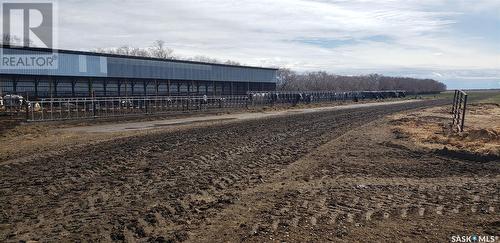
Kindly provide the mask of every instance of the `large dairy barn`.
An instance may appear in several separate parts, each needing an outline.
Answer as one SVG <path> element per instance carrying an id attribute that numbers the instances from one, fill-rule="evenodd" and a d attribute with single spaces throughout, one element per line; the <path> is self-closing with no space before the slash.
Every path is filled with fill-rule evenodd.
<path id="1" fill-rule="evenodd" d="M 272 91 L 276 89 L 277 69 L 186 61 L 116 55 L 66 50 L 56 50 L 40 48 L 14 48 L 7 46 L 0 46 L 4 55 L 40 55 L 57 52 L 58 66 L 54 69 L 19 68 L 13 69 L 0 67 L 0 95 L 15 94 L 27 96 L 31 99 L 65 97 L 90 97 L 149 96 L 221 95 L 243 95 L 250 91 Z"/>

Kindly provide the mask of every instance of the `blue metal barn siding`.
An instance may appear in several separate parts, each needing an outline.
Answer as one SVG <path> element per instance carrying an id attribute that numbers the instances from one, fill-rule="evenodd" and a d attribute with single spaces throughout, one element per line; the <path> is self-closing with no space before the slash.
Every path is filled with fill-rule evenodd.
<path id="1" fill-rule="evenodd" d="M 241 82 L 276 83 L 276 70 L 246 67 L 242 67 L 196 63 L 189 63 L 170 60 L 166 61 L 119 57 L 100 56 L 95 54 L 90 55 L 84 54 L 75 54 L 60 52 L 58 55 L 58 69 L 4 69 L 0 68 L 0 74 L 50 76 L 87 77 L 95 77 L 133 79 L 152 79 L 202 81 Z M 37 55 L 46 54 L 46 52 L 39 52 L 31 50 L 17 49 L 1 48 L 5 54 L 32 55 Z"/>
<path id="2" fill-rule="evenodd" d="M 31 75 L 42 76 L 61 76 L 94 77 L 107 77 L 106 68 L 102 68 L 101 62 L 106 62 L 106 57 L 93 56 L 87 55 L 78 55 L 62 53 L 58 53 L 58 69 L 6 69 L 0 68 L 0 74 L 7 74 Z M 14 49 L 6 49 L 2 48 L 3 54 L 14 55 L 26 55 L 35 56 L 48 55 L 44 52 L 37 52 L 28 50 Z M 83 65 L 86 70 L 81 70 Z"/>
<path id="3" fill-rule="evenodd" d="M 108 77 L 127 78 L 155 79 L 178 80 L 201 81 L 245 82 L 255 82 L 276 83 L 276 70 L 239 67 L 222 66 L 218 65 L 200 64 L 185 63 L 169 61 L 157 61 L 134 59 L 107 57 L 108 69 Z"/>

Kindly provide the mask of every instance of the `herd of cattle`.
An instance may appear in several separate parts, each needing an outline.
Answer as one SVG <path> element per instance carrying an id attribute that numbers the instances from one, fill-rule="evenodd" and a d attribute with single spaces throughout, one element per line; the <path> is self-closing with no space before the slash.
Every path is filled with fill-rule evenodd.
<path id="1" fill-rule="evenodd" d="M 251 92 L 248 94 L 248 98 L 251 103 L 264 104 L 291 103 L 293 104 L 332 101 L 346 101 L 351 100 L 357 102 L 360 100 L 374 100 L 392 98 L 401 98 L 406 97 L 406 91 L 396 90 L 394 91 L 364 91 L 342 92 L 300 92 L 302 91 L 294 92 Z"/>

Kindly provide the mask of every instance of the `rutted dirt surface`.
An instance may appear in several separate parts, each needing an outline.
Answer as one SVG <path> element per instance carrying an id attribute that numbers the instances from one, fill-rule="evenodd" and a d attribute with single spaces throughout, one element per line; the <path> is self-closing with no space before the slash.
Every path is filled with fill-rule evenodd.
<path id="1" fill-rule="evenodd" d="M 166 131 L 189 129 L 195 127 L 204 127 L 210 125 L 230 122 L 236 120 L 261 119 L 269 117 L 328 110 L 345 109 L 409 102 L 419 102 L 415 100 L 394 100 L 389 102 L 384 100 L 384 102 L 376 101 L 369 103 L 362 103 L 331 102 L 308 104 L 297 106 L 252 107 L 248 109 L 241 109 L 213 110 L 194 112 L 160 114 L 156 116 L 134 117 L 120 117 L 105 119 L 56 122 L 44 123 L 23 123 L 22 118 L 13 121 L 12 117 L 0 116 L 0 164 L 23 161 L 37 156 L 51 154 L 55 156 L 78 147 L 110 140 L 148 133 L 153 133 L 158 130 Z"/>
<path id="2" fill-rule="evenodd" d="M 23 162 L 0 165 L 0 241 L 36 240 L 47 241 L 77 241 L 83 239 L 93 241 L 272 241 L 277 239 L 287 241 L 339 241 L 356 239 L 363 241 L 388 239 L 392 241 L 419 239 L 446 241 L 451 234 L 474 232 L 499 235 L 498 197 L 500 168 L 497 161 L 481 164 L 414 151 L 398 144 L 383 121 L 372 123 L 388 114 L 415 108 L 444 104 L 443 100 L 313 113 L 224 124 L 186 130 L 154 133 L 119 139 L 77 148 L 73 151 L 57 156 L 42 156 Z"/>

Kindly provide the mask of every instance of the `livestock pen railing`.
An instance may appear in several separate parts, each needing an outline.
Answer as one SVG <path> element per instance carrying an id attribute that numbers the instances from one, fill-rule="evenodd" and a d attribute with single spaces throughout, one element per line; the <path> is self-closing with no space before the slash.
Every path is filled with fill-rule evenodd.
<path id="1" fill-rule="evenodd" d="M 247 96 L 231 96 L 227 97 L 124 97 L 102 98 L 79 98 L 57 99 L 44 99 L 30 103 L 27 112 L 27 121 L 44 121 L 99 118 L 127 116 L 137 116 L 151 114 L 157 114 L 177 112 L 198 111 L 212 109 L 239 108 L 243 108 L 247 106 Z"/>
<path id="2" fill-rule="evenodd" d="M 337 101 L 394 98 L 404 97 L 404 91 L 379 91 L 375 92 L 369 91 L 355 92 L 251 92 L 244 96 L 174 96 L 118 97 L 71 98 L 64 98 L 42 99 L 34 101 L 27 101 L 24 108 L 26 116 L 26 120 L 30 122 L 47 121 L 67 120 L 90 119 L 112 117 L 139 116 L 170 113 L 181 112 L 190 112 L 234 108 L 243 108 L 272 105 L 306 103 L 333 101 Z"/>
<path id="3" fill-rule="evenodd" d="M 453 103 L 452 106 L 452 112 L 453 116 L 452 125 L 452 129 L 453 131 L 462 132 L 464 131 L 465 115 L 466 115 L 467 103 L 468 96 L 467 93 L 461 90 L 455 90 Z"/>

